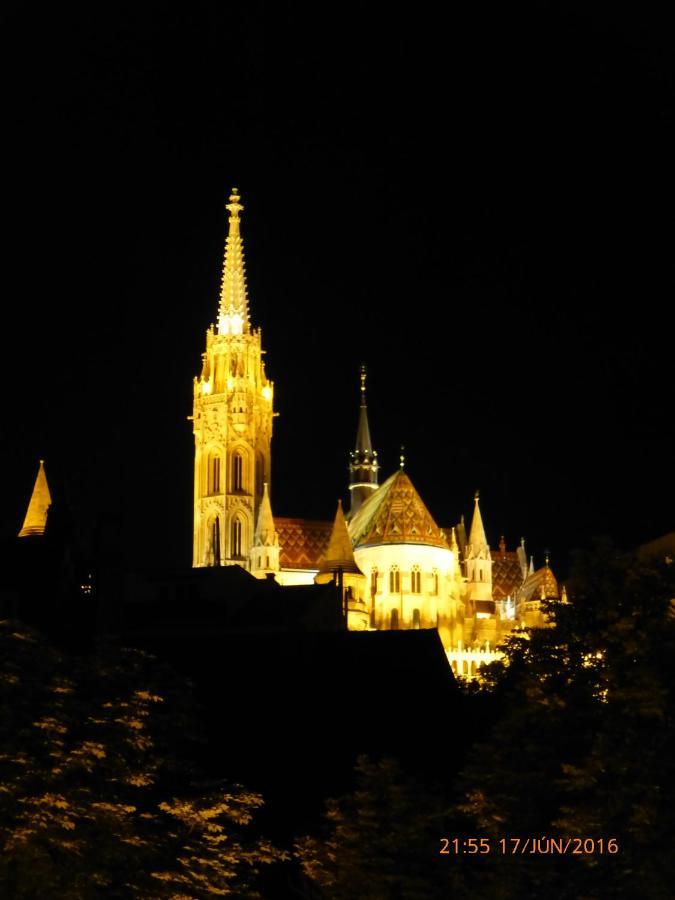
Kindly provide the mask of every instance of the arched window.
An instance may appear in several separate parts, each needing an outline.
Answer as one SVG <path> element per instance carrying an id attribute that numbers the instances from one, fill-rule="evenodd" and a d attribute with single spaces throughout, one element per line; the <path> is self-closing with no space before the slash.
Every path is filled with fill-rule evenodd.
<path id="1" fill-rule="evenodd" d="M 378 588 L 378 571 L 375 566 L 371 571 L 371 595 L 376 595 Z"/>
<path id="2" fill-rule="evenodd" d="M 221 561 L 220 556 L 220 519 L 217 515 L 211 524 L 211 564 L 215 566 L 219 566 Z"/>
<path id="3" fill-rule="evenodd" d="M 421 577 L 420 568 L 418 565 L 414 565 L 411 574 L 411 593 L 421 593 Z"/>
<path id="4" fill-rule="evenodd" d="M 390 628 L 393 630 L 398 630 L 399 626 L 399 614 L 398 609 L 392 609 L 390 615 Z"/>
<path id="5" fill-rule="evenodd" d="M 221 456 L 216 453 L 209 454 L 208 463 L 208 494 L 216 494 L 220 493 Z"/>
<path id="6" fill-rule="evenodd" d="M 468 663 L 465 659 L 462 663 L 462 674 L 468 675 Z"/>
<path id="7" fill-rule="evenodd" d="M 390 568 L 389 587 L 390 593 L 400 593 L 400 572 L 398 566 L 395 565 Z"/>
<path id="8" fill-rule="evenodd" d="M 438 595 L 439 589 L 439 579 L 438 572 L 435 568 L 433 571 L 432 569 L 431 586 L 431 594 L 435 596 Z"/>
<path id="9" fill-rule="evenodd" d="M 243 456 L 239 451 L 234 453 L 232 467 L 232 487 L 233 491 L 243 491 Z"/>
<path id="10" fill-rule="evenodd" d="M 242 556 L 242 524 L 239 519 L 235 519 L 232 521 L 231 532 L 231 558 L 238 558 Z"/>
<path id="11" fill-rule="evenodd" d="M 414 608 L 412 618 L 412 627 L 417 630 L 420 629 L 420 610 Z"/>

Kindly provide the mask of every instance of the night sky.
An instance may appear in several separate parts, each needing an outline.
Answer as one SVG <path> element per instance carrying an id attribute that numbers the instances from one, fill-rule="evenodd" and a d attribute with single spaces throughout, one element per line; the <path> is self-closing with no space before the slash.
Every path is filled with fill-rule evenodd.
<path id="1" fill-rule="evenodd" d="M 190 563 L 192 491 L 191 397 L 208 326 L 216 316 L 228 193 L 240 188 L 252 321 L 262 327 L 268 374 L 276 383 L 278 411 L 273 444 L 273 506 L 276 514 L 332 519 L 338 495 L 347 500 L 347 464 L 357 425 L 359 363 L 368 364 L 371 432 L 386 478 L 405 443 L 408 473 L 440 525 L 470 512 L 477 487 L 491 544 L 504 532 L 510 547 L 524 535 L 540 564 L 545 546 L 564 573 L 570 550 L 602 531 L 628 547 L 675 528 L 673 362 L 675 101 L 672 31 L 642 8 L 589 10 L 589 3 L 526 3 L 447 8 L 443 23 L 413 4 L 403 16 L 362 4 L 276 9 L 258 3 L 191 5 L 177 12 L 160 7 L 5 12 L 3 32 L 3 419 L 0 441 L 0 526 L 3 537 L 18 531 L 41 455 L 54 490 L 108 553 L 126 563 Z"/>

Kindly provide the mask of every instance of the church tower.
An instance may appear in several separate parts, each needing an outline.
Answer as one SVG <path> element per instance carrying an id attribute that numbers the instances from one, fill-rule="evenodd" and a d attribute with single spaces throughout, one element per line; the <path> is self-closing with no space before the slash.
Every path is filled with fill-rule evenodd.
<path id="1" fill-rule="evenodd" d="M 244 208 L 235 187 L 226 206 L 229 213 L 229 233 L 226 241 L 217 324 L 207 329 L 201 375 L 194 379 L 193 430 L 195 439 L 193 561 L 195 567 L 238 564 L 249 568 L 258 515 L 267 484 L 271 481 L 271 443 L 273 416 L 273 383 L 267 379 L 262 358 L 261 331 L 250 326 L 242 240 L 240 232 L 240 215 Z"/>
<path id="2" fill-rule="evenodd" d="M 350 476 L 349 487 L 351 499 L 350 517 L 355 516 L 362 504 L 378 489 L 378 468 L 377 451 L 373 451 L 368 420 L 366 398 L 366 371 L 365 366 L 361 366 L 360 377 L 360 392 L 361 398 L 356 442 L 354 451 L 350 453 L 350 464 L 349 468 Z"/>

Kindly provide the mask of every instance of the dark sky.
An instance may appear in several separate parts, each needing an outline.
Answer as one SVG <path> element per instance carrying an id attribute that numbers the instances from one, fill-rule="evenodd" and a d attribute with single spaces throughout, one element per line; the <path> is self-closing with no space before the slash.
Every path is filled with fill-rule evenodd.
<path id="1" fill-rule="evenodd" d="M 547 545 L 564 569 L 569 550 L 599 531 L 631 545 L 675 528 L 673 408 L 674 85 L 672 31 L 641 8 L 589 10 L 589 3 L 525 3 L 446 8 L 444 22 L 413 6 L 400 16 L 364 3 L 284 9 L 254 3 L 193 5 L 175 13 L 162 6 L 3 14 L 3 340 L 4 424 L 0 438 L 2 535 L 18 530 L 40 456 L 46 456 L 49 478 L 89 528 L 134 562 L 190 561 L 192 476 L 191 393 L 207 326 L 215 318 L 226 215 L 223 205 L 233 183 L 241 189 L 252 317 L 262 327 L 268 373 L 276 382 L 278 408 L 273 449 L 273 505 L 277 514 L 331 518 L 338 495 L 346 498 L 346 464 L 356 431 L 359 363 L 368 363 L 372 434 L 387 476 L 405 443 L 409 475 L 441 525 L 469 512 L 478 486 L 489 539 L 515 543 L 523 534 L 539 557 Z"/>

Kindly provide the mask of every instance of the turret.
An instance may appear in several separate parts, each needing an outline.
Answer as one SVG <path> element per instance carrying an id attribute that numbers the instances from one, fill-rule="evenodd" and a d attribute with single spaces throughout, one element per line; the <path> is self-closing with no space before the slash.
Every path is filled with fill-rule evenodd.
<path id="1" fill-rule="evenodd" d="M 366 368 L 362 365 L 360 373 L 360 407 L 355 450 L 350 453 L 350 463 L 349 467 L 350 477 L 349 487 L 351 498 L 350 518 L 354 516 L 365 501 L 371 496 L 378 486 L 378 467 L 377 452 L 373 451 L 368 419 L 366 397 Z"/>
<path id="2" fill-rule="evenodd" d="M 489 546 L 486 537 L 479 504 L 479 492 L 476 490 L 474 512 L 467 544 L 465 550 L 465 560 L 468 598 L 472 601 L 492 601 L 492 560 Z"/>
<path id="3" fill-rule="evenodd" d="M 273 575 L 279 571 L 279 544 L 278 535 L 275 529 L 267 483 L 264 483 L 264 490 L 257 521 L 253 545 L 251 552 L 251 571 L 258 579 Z"/>

